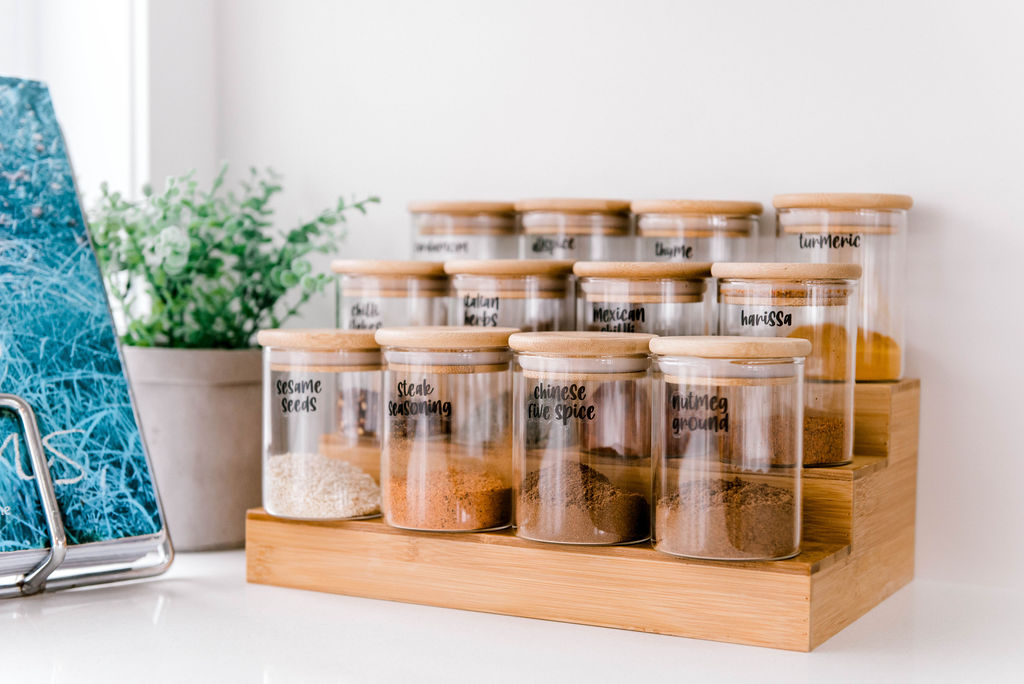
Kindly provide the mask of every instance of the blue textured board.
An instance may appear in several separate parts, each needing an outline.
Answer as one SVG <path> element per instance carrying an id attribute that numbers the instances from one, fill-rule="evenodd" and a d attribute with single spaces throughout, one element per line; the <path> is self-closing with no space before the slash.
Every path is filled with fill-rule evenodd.
<path id="1" fill-rule="evenodd" d="M 0 77 L 0 392 L 22 396 L 36 413 L 70 544 L 79 544 L 152 534 L 162 529 L 157 499 L 118 350 L 116 335 L 97 262 L 90 244 L 67 153 L 46 86 L 37 82 Z M 33 479 L 27 448 L 15 416 L 0 413 L 0 552 L 44 548 L 47 543 L 47 532 Z"/>

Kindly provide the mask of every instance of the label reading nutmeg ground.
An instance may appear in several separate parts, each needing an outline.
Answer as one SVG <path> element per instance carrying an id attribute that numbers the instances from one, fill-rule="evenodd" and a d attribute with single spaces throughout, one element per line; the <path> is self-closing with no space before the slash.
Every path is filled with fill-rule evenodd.
<path id="1" fill-rule="evenodd" d="M 495 295 L 491 296 L 476 293 L 462 295 L 463 324 L 468 326 L 489 327 L 497 327 L 499 314 L 501 307 L 501 298 Z"/>
<path id="2" fill-rule="evenodd" d="M 533 421 L 556 422 L 567 427 L 571 420 L 592 421 L 597 418 L 597 406 L 587 401 L 588 391 L 585 384 L 575 383 L 562 385 L 543 383 L 538 383 L 527 397 L 526 411 L 527 419 Z"/>
<path id="3" fill-rule="evenodd" d="M 678 436 L 685 433 L 700 431 L 702 432 L 725 433 L 729 432 L 729 409 L 728 398 L 717 394 L 697 393 L 691 391 L 684 394 L 673 391 L 668 400 L 670 408 L 673 413 L 671 424 L 673 435 Z"/>
<path id="4" fill-rule="evenodd" d="M 596 302 L 590 306 L 588 327 L 603 332 L 638 332 L 643 331 L 647 318 L 646 308 L 643 304 Z"/>

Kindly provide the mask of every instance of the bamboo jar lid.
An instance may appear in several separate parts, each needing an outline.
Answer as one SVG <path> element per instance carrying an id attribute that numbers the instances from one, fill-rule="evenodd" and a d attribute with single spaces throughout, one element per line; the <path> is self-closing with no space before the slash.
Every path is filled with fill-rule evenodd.
<path id="1" fill-rule="evenodd" d="M 475 275 L 500 277 L 505 276 L 565 276 L 573 272 L 573 260 L 542 260 L 494 259 L 492 260 L 457 260 L 449 261 L 444 264 L 444 271 L 450 275 Z"/>
<path id="2" fill-rule="evenodd" d="M 494 201 L 413 201 L 407 205 L 409 213 L 425 213 L 455 215 L 510 215 L 515 213 L 515 206 L 514 202 Z"/>
<path id="3" fill-rule="evenodd" d="M 264 329 L 257 332 L 257 341 L 261 346 L 293 350 L 326 352 L 356 350 L 377 350 L 381 346 L 375 341 L 374 330 L 309 329 Z"/>
<path id="4" fill-rule="evenodd" d="M 569 357 L 587 357 L 648 354 L 650 341 L 656 336 L 643 333 L 560 332 L 528 332 L 514 334 L 509 339 L 509 346 L 515 351 L 532 353 L 551 354 Z"/>
<path id="5" fill-rule="evenodd" d="M 333 260 L 331 264 L 331 270 L 336 273 L 343 274 L 371 275 L 380 276 L 406 276 L 437 277 L 445 275 L 443 262 L 421 261 L 373 260 Z"/>
<path id="6" fill-rule="evenodd" d="M 912 196 L 899 194 L 863 193 L 793 193 L 776 195 L 773 199 L 773 204 L 776 209 L 796 209 L 800 208 L 821 209 L 852 210 L 860 209 L 897 210 L 909 210 L 913 204 Z"/>
<path id="7" fill-rule="evenodd" d="M 573 273 L 579 277 L 593 277 L 635 280 L 694 280 L 710 277 L 712 264 L 708 262 L 615 262 L 581 261 L 573 265 Z"/>
<path id="8" fill-rule="evenodd" d="M 681 336 L 679 337 L 659 337 L 651 340 L 649 349 L 652 353 L 664 356 L 681 356 L 718 359 L 747 359 L 805 357 L 810 354 L 812 346 L 809 340 L 801 338 L 725 336 Z"/>
<path id="9" fill-rule="evenodd" d="M 706 216 L 710 215 L 733 216 L 755 216 L 763 214 L 763 205 L 758 202 L 722 200 L 634 200 L 631 205 L 632 213 L 637 214 L 672 214 L 692 216 Z"/>
<path id="10" fill-rule="evenodd" d="M 862 267 L 858 264 L 824 263 L 723 263 L 712 264 L 711 275 L 718 278 L 777 280 L 857 279 L 861 277 Z"/>
<path id="11" fill-rule="evenodd" d="M 520 212 L 533 212 L 538 211 L 558 213 L 587 213 L 628 214 L 630 207 L 630 202 L 625 200 L 611 199 L 567 198 L 541 198 L 535 199 L 522 200 L 515 203 L 515 209 Z"/>
<path id="12" fill-rule="evenodd" d="M 429 350 L 447 351 L 485 349 L 503 347 L 507 347 L 510 335 L 520 332 L 517 328 L 501 327 L 447 326 L 421 326 L 419 327 L 388 327 L 377 329 L 375 336 L 377 343 L 384 347 L 396 347 Z"/>

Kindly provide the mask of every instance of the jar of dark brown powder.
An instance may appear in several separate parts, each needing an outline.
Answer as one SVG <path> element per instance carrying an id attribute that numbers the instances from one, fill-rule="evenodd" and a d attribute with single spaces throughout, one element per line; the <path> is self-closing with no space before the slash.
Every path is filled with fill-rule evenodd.
<path id="1" fill-rule="evenodd" d="M 514 334 L 508 343 L 516 353 L 514 372 L 514 443 L 517 535 L 533 540 L 575 544 L 617 544 L 644 541 L 650 534 L 650 420 L 649 333 L 536 332 Z"/>
<path id="2" fill-rule="evenodd" d="M 514 328 L 443 327 L 383 328 L 375 333 L 384 355 L 381 481 L 383 517 L 388 524 L 400 528 L 429 531 L 463 531 L 499 529 L 512 523 L 511 383 L 508 339 Z"/>
<path id="3" fill-rule="evenodd" d="M 806 339 L 793 338 L 699 337 L 662 337 L 650 342 L 657 370 L 653 391 L 654 437 L 654 548 L 678 556 L 719 560 L 769 560 L 795 556 L 800 546 L 802 389 L 804 359 L 812 347 Z"/>

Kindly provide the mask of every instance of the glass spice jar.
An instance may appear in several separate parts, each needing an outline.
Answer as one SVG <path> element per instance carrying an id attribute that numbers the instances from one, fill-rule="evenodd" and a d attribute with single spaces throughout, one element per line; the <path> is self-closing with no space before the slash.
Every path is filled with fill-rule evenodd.
<path id="1" fill-rule="evenodd" d="M 517 534 L 522 538 L 548 542 L 600 545 L 640 542 L 649 538 L 651 481 L 649 343 L 653 336 L 639 333 L 539 332 L 513 334 L 508 343 L 515 352 L 513 412 Z"/>
<path id="2" fill-rule="evenodd" d="M 801 534 L 801 457 L 803 362 L 812 345 L 800 338 L 698 337 L 661 337 L 650 341 L 657 371 L 653 396 L 654 446 L 654 547 L 672 555 L 715 560 L 774 560 L 797 555 Z"/>
<path id="3" fill-rule="evenodd" d="M 499 529 L 512 522 L 511 389 L 509 335 L 517 330 L 509 328 L 450 327 L 380 328 L 375 337 L 382 346 L 385 365 L 383 384 L 382 498 L 385 523 L 398 528 L 428 531 L 465 531 Z"/>
<path id="4" fill-rule="evenodd" d="M 805 338 L 811 342 L 812 350 L 805 363 L 803 456 L 805 466 L 833 466 L 851 462 L 853 457 L 854 373 L 858 281 L 862 268 L 857 264 L 715 263 L 711 273 L 719 279 L 718 290 L 719 334 L 726 335 Z"/>
<path id="5" fill-rule="evenodd" d="M 516 202 L 516 209 L 520 212 L 523 235 L 522 244 L 522 257 L 532 259 L 604 260 L 628 258 L 631 253 L 629 202 L 622 200 L 592 199 L 535 199 Z"/>
<path id="6" fill-rule="evenodd" d="M 516 258 L 518 251 L 515 206 L 510 202 L 461 201 L 432 201 L 428 202 L 412 202 L 407 206 L 411 214 L 414 233 L 413 246 L 413 258 L 431 260 Z"/>
<path id="7" fill-rule="evenodd" d="M 863 267 L 858 315 L 856 381 L 876 381 L 899 380 L 904 372 L 905 338 L 904 334 L 907 215 L 913 203 L 911 196 L 891 194 L 822 193 L 777 195 L 773 203 L 776 208 L 777 252 L 781 260 L 795 262 L 836 263 L 857 263 Z"/>
<path id="8" fill-rule="evenodd" d="M 577 277 L 577 325 L 580 330 L 607 332 L 636 332 L 663 335 L 703 335 L 709 332 L 710 299 L 706 296 L 707 282 L 711 274 L 711 263 L 593 262 L 577 262 L 572 269 Z"/>
<path id="9" fill-rule="evenodd" d="M 707 262 L 748 261 L 756 259 L 758 255 L 759 221 L 764 208 L 759 202 L 704 200 L 636 200 L 630 205 L 635 216 L 637 236 L 637 259 L 643 261 L 684 261 Z"/>
<path id="10" fill-rule="evenodd" d="M 571 261 L 507 259 L 509 260 L 452 261 L 445 263 L 445 270 L 450 276 L 454 302 L 454 321 L 469 326 L 497 327 L 513 327 L 523 330 L 572 330 L 575 325 L 574 293 Z"/>
<path id="11" fill-rule="evenodd" d="M 448 282 L 442 262 L 362 260 L 334 260 L 330 266 L 339 279 L 336 297 L 336 325 L 343 329 L 376 329 L 384 326 L 443 325 L 447 322 L 448 306 Z"/>
<path id="12" fill-rule="evenodd" d="M 293 519 L 332 520 L 377 516 L 380 511 L 379 467 L 380 459 L 379 427 L 380 411 L 381 354 L 372 331 L 268 329 L 257 333 L 257 342 L 263 346 L 263 505 L 269 514 Z"/>

